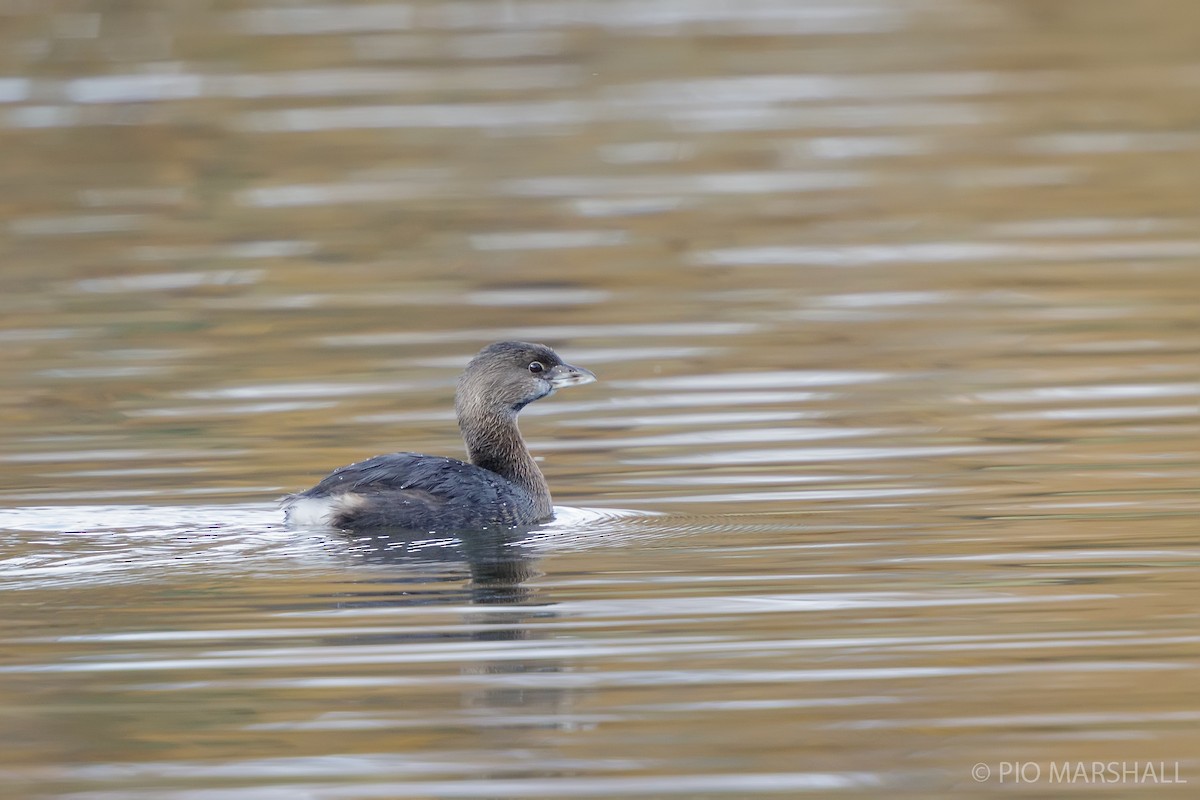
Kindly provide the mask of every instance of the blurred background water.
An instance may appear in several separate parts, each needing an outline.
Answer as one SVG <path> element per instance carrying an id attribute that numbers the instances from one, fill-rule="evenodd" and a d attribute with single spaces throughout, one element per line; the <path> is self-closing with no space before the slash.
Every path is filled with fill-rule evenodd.
<path id="1" fill-rule="evenodd" d="M 1073 788 L 1106 796 L 1192 796 L 1200 780 L 1197 597 L 1200 204 L 1200 7 L 1184 0 L 907 0 L 466 0 L 330 3 L 272 0 L 0 2 L 0 426 L 0 780 L 9 798 L 220 800 L 442 798 L 1055 795 L 1050 762 L 1163 763 L 1159 782 Z M 455 375 L 481 344 L 514 336 L 546 342 L 602 379 L 528 409 L 523 428 L 554 489 L 559 519 L 520 541 L 379 539 L 283 530 L 273 500 L 347 461 L 396 449 L 460 455 L 451 402 Z M 1014 786 L 1013 762 L 1037 763 L 1041 778 Z"/>

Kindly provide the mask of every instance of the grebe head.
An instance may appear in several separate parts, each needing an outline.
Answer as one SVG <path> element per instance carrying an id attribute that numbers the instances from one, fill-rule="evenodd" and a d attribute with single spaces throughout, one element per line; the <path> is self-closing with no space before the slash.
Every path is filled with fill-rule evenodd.
<path id="1" fill-rule="evenodd" d="M 475 414 L 516 413 L 530 403 L 552 394 L 559 388 L 590 383 L 596 380 L 595 375 L 586 369 L 565 363 L 552 349 L 542 344 L 514 341 L 492 343 L 482 349 L 469 363 L 459 381 L 456 402 L 460 417 L 466 412 Z"/>

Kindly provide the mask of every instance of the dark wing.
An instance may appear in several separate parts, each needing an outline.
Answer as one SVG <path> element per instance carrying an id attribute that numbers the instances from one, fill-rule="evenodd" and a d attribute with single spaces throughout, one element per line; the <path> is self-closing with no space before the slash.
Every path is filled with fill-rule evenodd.
<path id="1" fill-rule="evenodd" d="M 490 470 L 454 459 L 411 453 L 395 453 L 378 456 L 337 469 L 312 488 L 292 497 L 334 500 L 339 511 L 333 521 L 340 528 L 402 528 L 414 530 L 469 530 L 498 524 L 509 525 L 527 523 L 533 508 L 533 501 L 525 491 Z"/>

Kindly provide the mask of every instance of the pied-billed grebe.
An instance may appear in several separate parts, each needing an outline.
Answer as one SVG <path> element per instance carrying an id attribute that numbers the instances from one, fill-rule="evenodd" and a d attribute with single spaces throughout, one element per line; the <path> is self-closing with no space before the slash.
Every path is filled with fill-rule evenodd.
<path id="1" fill-rule="evenodd" d="M 288 524 L 362 530 L 388 528 L 422 531 L 468 531 L 492 527 L 530 525 L 551 518 L 553 511 L 548 485 L 518 431 L 517 415 L 527 404 L 552 394 L 557 388 L 594 382 L 595 376 L 588 370 L 564 363 L 552 349 L 542 344 L 509 341 L 489 344 L 470 361 L 458 383 L 455 401 L 458 422 L 471 462 L 407 452 L 381 455 L 337 469 L 312 488 L 284 498 L 283 505 Z"/>

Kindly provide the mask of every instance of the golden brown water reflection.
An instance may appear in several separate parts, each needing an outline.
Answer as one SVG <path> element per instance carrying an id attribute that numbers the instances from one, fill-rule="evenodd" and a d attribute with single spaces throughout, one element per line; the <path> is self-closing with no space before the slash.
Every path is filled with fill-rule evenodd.
<path id="1" fill-rule="evenodd" d="M 1054 796 L 1068 790 L 1114 797 L 1191 796 L 1200 780 L 1197 676 L 1198 223 L 1200 11 L 1193 3 L 703 0 L 350 3 L 80 3 L 0 3 L 0 175 L 4 209 L 0 494 L 1 774 L 7 797 L 184 800 L 443 797 Z M 518 541 L 363 539 L 283 530 L 271 500 L 350 460 L 392 448 L 458 454 L 450 401 L 457 370 L 482 343 L 510 336 L 548 341 L 603 380 L 530 408 L 523 423 L 562 507 L 557 522 Z M 1158 779 L 1066 786 L 1052 764 L 1151 764 Z"/>

